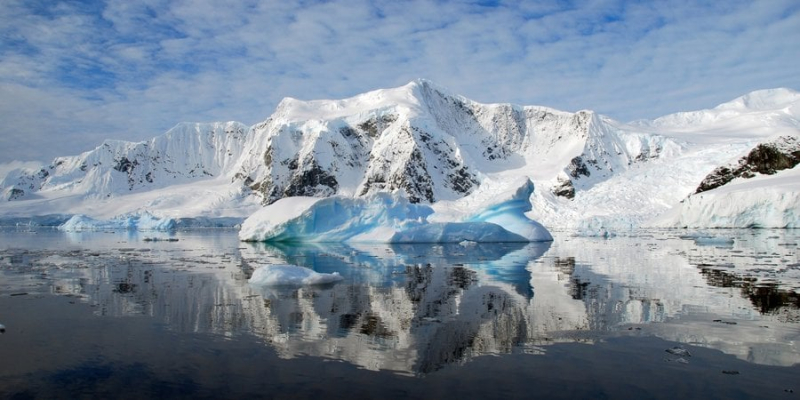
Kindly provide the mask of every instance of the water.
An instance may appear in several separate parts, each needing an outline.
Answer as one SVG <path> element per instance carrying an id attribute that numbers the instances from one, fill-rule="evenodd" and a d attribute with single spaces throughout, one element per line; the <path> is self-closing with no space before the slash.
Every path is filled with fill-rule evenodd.
<path id="1" fill-rule="evenodd" d="M 0 398 L 522 398 L 796 398 L 800 393 L 800 288 L 799 231 L 776 230 L 692 232 L 642 232 L 634 237 L 583 238 L 556 231 L 556 242 L 543 244 L 445 245 L 274 246 L 238 242 L 235 231 L 201 230 L 174 234 L 114 232 L 72 233 L 7 229 L 0 232 L 0 323 L 7 329 L 0 336 Z M 325 287 L 258 287 L 247 283 L 253 269 L 274 263 L 302 265 L 324 273 L 339 272 L 345 281 Z"/>

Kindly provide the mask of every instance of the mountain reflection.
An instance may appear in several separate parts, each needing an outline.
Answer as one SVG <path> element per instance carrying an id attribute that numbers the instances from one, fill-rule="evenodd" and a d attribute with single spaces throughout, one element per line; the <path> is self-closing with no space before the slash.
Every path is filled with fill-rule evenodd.
<path id="1" fill-rule="evenodd" d="M 781 288 L 775 283 L 759 283 L 757 278 L 740 275 L 713 268 L 703 267 L 699 269 L 710 285 L 728 288 L 737 288 L 741 290 L 742 296 L 750 300 L 754 307 L 762 314 L 785 316 L 788 322 L 800 322 L 800 296 L 792 291 Z"/>
<path id="2" fill-rule="evenodd" d="M 72 296 L 94 307 L 98 316 L 150 315 L 177 332 L 204 332 L 227 336 L 254 334 L 286 358 L 308 355 L 344 360 L 368 369 L 391 370 L 408 374 L 423 374 L 485 354 L 546 351 L 547 343 L 598 340 L 609 334 L 629 334 L 634 327 L 663 338 L 716 348 L 754 362 L 786 366 L 800 362 L 797 294 L 790 288 L 799 281 L 791 273 L 798 257 L 790 245 L 796 238 L 784 232 L 769 240 L 744 235 L 732 248 L 698 247 L 694 242 L 665 234 L 611 239 L 561 237 L 551 244 L 356 245 L 285 245 L 239 243 L 234 233 L 181 234 L 179 242 L 144 242 L 139 238 L 103 236 L 83 238 L 80 246 L 59 244 L 59 236 L 40 235 L 39 240 L 52 240 L 50 248 L 40 242 L 34 249 L 20 246 L 0 251 L 0 268 L 5 284 L 0 293 L 21 290 Z M 247 281 L 256 268 L 273 264 L 296 264 L 320 272 L 341 274 L 345 280 L 334 285 L 289 288 L 253 286 Z M 767 262 L 783 263 L 785 274 L 758 275 Z M 736 320 L 736 325 L 716 322 Z M 39 283 L 31 290 L 31 280 Z"/>

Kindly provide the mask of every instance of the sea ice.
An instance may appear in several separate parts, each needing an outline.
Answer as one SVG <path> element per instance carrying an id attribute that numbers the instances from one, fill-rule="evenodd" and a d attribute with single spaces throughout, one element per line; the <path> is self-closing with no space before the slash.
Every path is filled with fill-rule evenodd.
<path id="1" fill-rule="evenodd" d="M 318 273 L 308 268 L 292 265 L 272 265 L 268 266 L 262 266 L 256 269 L 249 280 L 250 284 L 265 286 L 293 286 L 316 285 L 323 285 L 337 282 L 343 279 L 338 272 L 330 273 Z"/>

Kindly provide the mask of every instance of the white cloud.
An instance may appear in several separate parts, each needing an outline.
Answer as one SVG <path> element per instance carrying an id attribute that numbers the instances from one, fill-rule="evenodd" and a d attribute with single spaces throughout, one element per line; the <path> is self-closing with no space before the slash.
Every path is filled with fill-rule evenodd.
<path id="1" fill-rule="evenodd" d="M 735 1 L 698 5 L 690 1 L 651 2 L 583 1 L 571 6 L 562 2 L 503 1 L 499 7 L 484 7 L 472 2 L 390 1 L 298 2 L 138 1 L 110 0 L 93 7 L 56 4 L 33 9 L 20 0 L 0 3 L 0 68 L 1 162 L 17 158 L 48 160 L 57 155 L 75 154 L 97 146 L 104 137 L 143 141 L 182 121 L 238 120 L 250 124 L 266 119 L 283 96 L 307 99 L 346 97 L 371 89 L 401 85 L 418 77 L 431 79 L 477 101 L 545 105 L 566 110 L 593 109 L 619 119 L 652 118 L 671 112 L 709 107 L 756 89 L 797 85 L 800 68 L 793 46 L 800 38 L 800 8 L 793 1 L 747 2 Z"/>

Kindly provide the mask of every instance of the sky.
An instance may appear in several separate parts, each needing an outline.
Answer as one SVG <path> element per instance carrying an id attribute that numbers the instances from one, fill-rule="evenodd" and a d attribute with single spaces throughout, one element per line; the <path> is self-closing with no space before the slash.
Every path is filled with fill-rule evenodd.
<path id="1" fill-rule="evenodd" d="M 397 87 L 422 77 L 478 102 L 547 106 L 565 111 L 592 110 L 620 121 L 650 119 L 676 112 L 710 108 L 754 90 L 779 87 L 800 89 L 800 4 L 797 0 L 655 1 L 592 0 L 580 1 L 364 1 L 74 0 L 3 0 L 0 4 L 0 165 L 16 160 L 49 162 L 56 156 L 76 155 L 100 145 L 104 139 L 142 141 L 161 134 L 180 122 L 238 121 L 250 125 L 267 119 L 284 96 L 307 100 L 347 98 L 373 89 Z"/>

